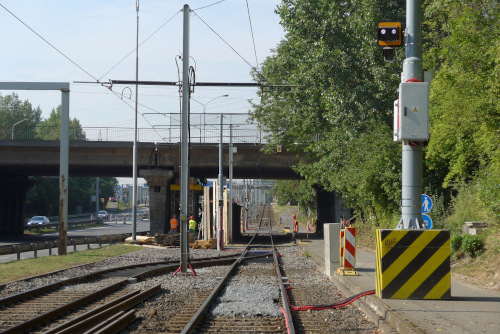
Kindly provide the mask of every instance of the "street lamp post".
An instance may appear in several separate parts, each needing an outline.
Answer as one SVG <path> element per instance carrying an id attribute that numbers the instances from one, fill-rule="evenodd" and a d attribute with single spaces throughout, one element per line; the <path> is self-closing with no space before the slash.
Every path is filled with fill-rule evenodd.
<path id="1" fill-rule="evenodd" d="M 206 115 L 206 106 L 213 101 L 219 98 L 223 97 L 227 97 L 230 95 L 226 94 L 223 94 L 225 95 L 218 96 L 212 99 L 206 103 L 204 104 L 197 100 L 193 98 L 190 98 L 193 100 L 197 102 L 203 106 L 203 133 L 205 134 Z M 200 137 L 200 143 L 201 141 L 201 135 Z M 200 128 L 201 130 L 201 127 Z"/>
<path id="2" fill-rule="evenodd" d="M 24 119 L 16 123 L 12 126 L 12 140 L 14 140 L 14 129 L 16 125 L 20 124 L 20 123 L 28 120 L 29 119 Z"/>

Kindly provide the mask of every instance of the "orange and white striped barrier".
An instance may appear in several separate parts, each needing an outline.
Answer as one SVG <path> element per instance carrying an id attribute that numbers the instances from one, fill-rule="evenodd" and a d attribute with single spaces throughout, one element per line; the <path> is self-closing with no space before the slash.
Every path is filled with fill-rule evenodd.
<path id="1" fill-rule="evenodd" d="M 347 227 L 341 230 L 340 235 L 341 236 L 340 261 L 341 268 L 337 270 L 341 275 L 345 275 L 356 276 L 358 275 L 354 268 L 355 268 L 356 248 L 356 242 L 355 244 L 356 236 L 356 228 L 351 227 Z"/>

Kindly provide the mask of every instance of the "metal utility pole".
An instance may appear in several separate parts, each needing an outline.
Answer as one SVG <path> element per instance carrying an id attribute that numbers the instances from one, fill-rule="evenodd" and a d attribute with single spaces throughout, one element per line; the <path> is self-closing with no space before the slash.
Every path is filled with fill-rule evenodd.
<path id="1" fill-rule="evenodd" d="M 95 206 L 96 212 L 96 219 L 98 218 L 99 208 L 100 199 L 99 198 L 99 177 L 97 177 L 96 180 L 96 208 Z"/>
<path id="2" fill-rule="evenodd" d="M 138 85 L 136 82 L 135 91 L 136 91 L 134 119 L 134 132 L 133 155 L 133 179 L 132 202 L 132 240 L 136 241 L 136 229 L 137 221 L 136 222 L 137 213 L 137 157 L 138 117 Z M 139 29 L 139 0 L 136 0 L 136 15 L 137 19 L 136 28 L 137 29 L 136 36 L 136 81 L 138 83 L 138 71 L 139 59 L 138 55 Z"/>
<path id="3" fill-rule="evenodd" d="M 59 236 L 58 255 L 67 255 L 67 242 L 68 220 L 68 198 L 69 170 L 69 84 L 67 84 L 67 88 L 61 88 L 62 95 L 61 108 L 61 126 L 60 149 L 60 165 L 59 188 L 60 192 L 59 199 L 60 206 L 59 211 Z"/>
<path id="4" fill-rule="evenodd" d="M 233 230 L 232 232 L 233 214 L 233 159 L 233 124 L 230 124 L 230 132 L 229 155 L 229 182 L 228 205 L 228 211 L 229 209 L 228 216 L 229 214 L 228 231 L 227 231 L 229 238 L 229 242 L 232 243 L 232 238 Z"/>
<path id="5" fill-rule="evenodd" d="M 189 5 L 185 4 L 183 10 L 184 17 L 183 24 L 183 70 L 182 93 L 182 106 L 181 129 L 181 173 L 180 199 L 181 208 L 180 213 L 180 228 L 181 233 L 180 237 L 181 259 L 181 272 L 186 274 L 189 258 L 188 219 L 189 177 L 189 167 L 188 163 L 189 155 L 188 137 L 189 101 L 190 90 L 189 83 L 189 18 L 190 12 Z"/>
<path id="6" fill-rule="evenodd" d="M 61 122 L 60 145 L 59 187 L 59 234 L 58 255 L 67 255 L 68 202 L 69 158 L 69 99 L 70 87 L 69 83 L 59 82 L 0 82 L 0 90 L 61 90 Z"/>
<path id="7" fill-rule="evenodd" d="M 421 212 L 422 180 L 422 144 L 409 141 L 403 141 L 402 148 L 402 216 L 398 228 L 408 229 L 409 228 L 423 228 L 423 222 Z M 407 0 L 406 7 L 406 57 L 403 63 L 402 83 L 415 82 L 423 82 L 422 53 L 421 18 L 421 0 Z"/>
<path id="8" fill-rule="evenodd" d="M 207 136 L 206 135 L 206 126 L 205 128 L 206 122 L 206 108 L 208 104 L 219 98 L 223 97 L 227 97 L 230 95 L 226 94 L 223 94 L 225 95 L 218 96 L 212 99 L 206 103 L 204 104 L 197 100 L 193 98 L 190 100 L 193 100 L 202 105 L 203 109 L 203 130 L 204 136 Z M 200 144 L 201 142 L 201 133 L 200 135 Z M 204 138 L 203 142 L 205 142 L 205 137 Z M 201 131 L 201 125 L 200 127 L 200 133 Z"/>
<path id="9" fill-rule="evenodd" d="M 24 119 L 16 123 L 12 126 L 12 135 L 11 133 L 12 137 L 12 140 L 14 140 L 14 130 L 15 126 L 23 122 L 28 120 L 29 119 Z"/>
<path id="10" fill-rule="evenodd" d="M 218 176 L 219 194 L 219 208 L 218 212 L 217 243 L 217 250 L 219 251 L 223 250 L 223 239 L 222 241 L 223 235 L 223 199 L 223 164 L 223 117 L 221 113 L 220 118 L 220 134 L 219 157 L 219 172 Z"/>

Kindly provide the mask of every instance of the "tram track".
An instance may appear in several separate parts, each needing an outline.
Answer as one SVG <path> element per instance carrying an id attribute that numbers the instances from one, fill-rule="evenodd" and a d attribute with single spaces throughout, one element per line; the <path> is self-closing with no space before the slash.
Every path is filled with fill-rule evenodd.
<path id="1" fill-rule="evenodd" d="M 115 333 L 120 332 L 126 334 L 172 333 L 329 333 L 337 331 L 365 333 L 375 333 L 374 327 L 359 310 L 351 306 L 330 310 L 296 311 L 294 306 L 326 304 L 345 298 L 323 275 L 315 274 L 312 262 L 302 255 L 289 236 L 277 230 L 273 231 L 274 219 L 268 206 L 245 238 L 243 246 L 238 244 L 228 248 L 229 254 L 213 250 L 192 250 L 198 258 L 189 260 L 197 272 L 172 274 L 179 266 L 179 260 L 150 262 L 139 265 L 119 266 L 57 282 L 54 286 L 45 287 L 45 292 L 33 290 L 0 299 L 0 311 L 22 309 L 30 299 L 29 294 L 42 294 L 50 295 L 64 291 L 75 291 L 74 297 L 62 297 L 68 301 L 89 298 L 85 306 L 75 307 L 61 315 L 53 315 L 45 320 L 32 320 L 32 326 L 21 331 L 7 328 L 4 332 L 55 333 Z M 153 249 L 145 249 L 135 258 L 129 255 L 133 262 L 138 263 L 137 258 L 162 260 L 167 253 L 173 259 L 175 249 L 155 249 L 161 256 L 151 257 Z M 115 284 L 120 287 L 101 296 L 87 297 L 92 291 L 85 291 L 86 286 L 93 286 L 92 293 Z M 109 261 L 114 265 L 128 261 Z M 277 247 L 274 242 L 276 236 L 279 241 Z M 76 294 L 83 291 L 83 295 Z"/>
<path id="2" fill-rule="evenodd" d="M 272 239 L 272 226 L 271 221 L 272 217 L 270 207 L 265 218 L 265 207 L 263 207 L 260 221 L 251 240 L 246 246 L 240 257 L 229 269 L 216 287 L 186 325 L 180 333 L 285 333 L 288 326 L 288 333 L 293 333 L 292 323 L 286 324 L 287 319 L 291 319 L 287 304 L 283 298 L 279 301 L 280 296 L 283 297 L 284 288 L 280 274 L 278 258 Z M 271 301 L 270 309 L 274 308 L 275 313 L 252 315 L 252 310 L 248 311 L 249 305 L 236 294 L 243 292 L 249 299 L 253 287 L 256 294 L 258 290 L 270 291 L 281 285 L 281 290 L 276 289 L 276 298 Z M 260 285 L 250 286 L 242 286 L 238 281 L 243 277 L 249 277 L 256 283 L 273 277 L 269 287 Z M 248 259 L 253 249 L 265 254 L 265 258 L 255 259 Z M 262 245 L 262 240 L 256 236 L 266 230 L 265 234 L 269 241 L 267 246 Z M 220 307 L 224 310 L 224 303 L 230 304 L 230 315 L 227 310 L 218 311 Z M 250 262 L 259 262 L 257 270 L 251 268 Z M 279 307 L 284 312 L 288 312 L 288 317 L 281 314 Z M 233 290 L 237 297 L 230 297 Z M 264 308 L 263 301 L 258 307 Z M 257 239 L 260 244 L 253 245 Z"/>
<path id="3" fill-rule="evenodd" d="M 70 312 L 72 319 L 83 313 L 87 318 L 96 319 L 95 314 L 86 314 L 86 310 L 98 309 L 103 303 L 98 300 L 111 300 L 117 303 L 124 294 L 131 293 L 129 299 L 137 302 L 125 304 L 126 300 L 122 301 L 127 307 L 120 306 L 120 312 L 131 308 L 139 302 L 161 291 L 160 285 L 149 289 L 144 294 L 140 291 L 131 291 L 125 288 L 128 282 L 135 282 L 139 280 L 144 280 L 149 277 L 175 271 L 179 265 L 179 261 L 166 261 L 160 262 L 111 268 L 54 283 L 46 286 L 6 297 L 0 299 L 0 333 L 39 332 L 47 332 L 48 328 L 56 326 L 61 327 L 69 327 L 69 324 L 61 324 L 61 318 Z M 237 257 L 234 253 L 226 256 L 222 256 L 192 261 L 199 267 L 229 264 L 235 261 Z M 104 283 L 105 287 L 96 291 L 94 289 L 77 291 L 71 291 L 72 287 L 98 280 L 104 281 L 108 280 L 120 282 L 111 284 Z M 115 293 L 116 290 L 125 290 L 121 293 Z M 128 315 L 131 322 L 135 318 Z M 44 325 L 48 322 L 51 323 L 48 327 Z M 40 331 L 36 328 L 46 328 Z M 135 294 L 143 296 L 138 298 Z M 128 324 L 127 320 L 124 325 Z M 90 302 L 91 306 L 87 306 Z"/>

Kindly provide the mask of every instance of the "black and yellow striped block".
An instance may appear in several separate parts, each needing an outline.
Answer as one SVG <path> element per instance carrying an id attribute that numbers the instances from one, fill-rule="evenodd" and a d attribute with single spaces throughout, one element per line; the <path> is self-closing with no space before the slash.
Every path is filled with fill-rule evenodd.
<path id="1" fill-rule="evenodd" d="M 403 299 L 451 299 L 450 254 L 450 235 L 449 230 L 376 230 L 377 239 L 376 250 L 376 293 L 380 298 Z"/>

